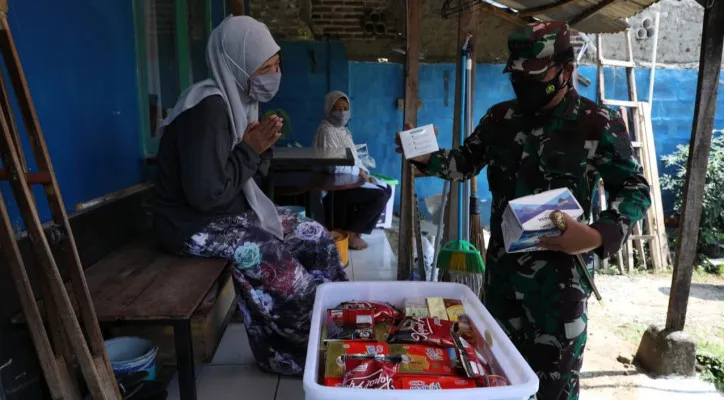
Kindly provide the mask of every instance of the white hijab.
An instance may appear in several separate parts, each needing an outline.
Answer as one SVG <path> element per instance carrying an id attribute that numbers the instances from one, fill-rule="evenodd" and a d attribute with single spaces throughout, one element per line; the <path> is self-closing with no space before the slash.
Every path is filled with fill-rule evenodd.
<path id="1" fill-rule="evenodd" d="M 335 126 L 330 120 L 335 104 L 339 99 L 344 98 L 351 105 L 349 97 L 344 93 L 340 91 L 332 91 L 325 96 L 324 107 L 325 118 L 321 122 L 315 135 L 314 146 L 318 148 L 349 148 L 351 151 L 355 160 L 355 165 L 362 167 L 351 133 L 346 126 Z"/>
<path id="2" fill-rule="evenodd" d="M 188 88 L 179 98 L 174 108 L 159 128 L 159 134 L 180 115 L 185 111 L 193 107 L 206 97 L 220 95 L 226 102 L 232 128 L 232 148 L 241 142 L 248 124 L 258 120 L 258 103 L 248 96 L 250 76 L 265 62 L 281 50 L 274 40 L 266 25 L 248 16 L 229 16 L 215 29 L 211 32 L 207 46 L 207 61 L 212 77 Z M 282 241 L 284 235 L 282 225 L 274 203 L 266 196 L 252 178 L 243 185 L 243 192 L 247 201 L 260 220 L 262 228 Z"/>

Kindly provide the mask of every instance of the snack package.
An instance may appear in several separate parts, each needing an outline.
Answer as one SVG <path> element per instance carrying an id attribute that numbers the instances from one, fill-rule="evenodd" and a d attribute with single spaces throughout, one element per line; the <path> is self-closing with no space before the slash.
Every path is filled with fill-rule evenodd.
<path id="1" fill-rule="evenodd" d="M 386 303 L 374 302 L 343 302 L 337 308 L 349 310 L 364 309 L 370 309 L 374 310 L 374 322 L 391 321 L 395 321 L 395 322 L 403 317 L 402 313 L 391 305 Z"/>
<path id="2" fill-rule="evenodd" d="M 475 381 L 467 378 L 452 376 L 432 376 L 422 375 L 418 376 L 412 375 L 398 375 L 395 379 L 395 385 L 396 389 L 409 390 L 438 390 L 453 389 L 476 388 L 477 386 Z"/>
<path id="3" fill-rule="evenodd" d="M 343 387 L 343 378 L 339 377 L 340 378 L 325 378 L 324 381 L 324 386 L 333 387 Z"/>
<path id="4" fill-rule="evenodd" d="M 394 381 L 394 377 L 398 370 L 402 358 L 398 356 L 388 356 L 382 355 L 366 356 L 350 355 L 344 357 L 345 369 L 343 380 L 343 386 L 347 388 L 376 389 L 395 389 Z"/>
<path id="5" fill-rule="evenodd" d="M 418 344 L 441 347 L 455 347 L 451 334 L 452 327 L 454 323 L 436 318 L 424 317 L 426 318 L 412 317 L 405 317 L 387 342 L 392 343 L 403 343 Z"/>
<path id="6" fill-rule="evenodd" d="M 453 322 L 457 322 L 461 316 L 465 316 L 466 313 L 461 300 L 453 299 L 444 299 L 444 303 L 446 310 L 447 315 L 449 320 Z"/>
<path id="7" fill-rule="evenodd" d="M 344 375 L 345 369 L 344 357 L 348 355 L 389 355 L 388 343 L 382 343 L 355 341 L 338 341 L 328 343 L 324 379 L 325 386 L 334 386 L 335 380 L 339 379 L 339 383 L 341 383 L 341 379 Z"/>
<path id="8" fill-rule="evenodd" d="M 419 299 L 414 298 L 410 299 L 405 299 L 405 317 L 430 317 L 426 301 L 423 299 Z"/>
<path id="9" fill-rule="evenodd" d="M 328 310 L 326 329 L 327 332 L 325 341 L 346 340 L 358 340 L 375 341 L 375 333 L 373 324 L 374 320 L 374 309 L 356 309 L 352 310 L 334 309 Z"/>
<path id="10" fill-rule="evenodd" d="M 475 381 L 478 387 L 490 387 L 509 386 L 510 382 L 505 377 L 498 375 L 486 375 L 476 379 Z"/>
<path id="11" fill-rule="evenodd" d="M 476 351 L 474 347 L 463 338 L 454 329 L 452 335 L 452 336 L 456 345 L 456 353 L 463 370 L 468 378 L 479 378 L 483 376 L 492 374 L 492 370 L 488 362 Z"/>
<path id="12" fill-rule="evenodd" d="M 389 346 L 389 355 L 402 356 L 402 361 L 399 370 L 399 374 L 426 375 L 432 375 L 445 376 L 456 375 L 456 370 L 454 361 L 455 355 L 455 349 L 451 348 L 447 349 L 444 348 L 410 344 L 393 344 Z"/>
<path id="13" fill-rule="evenodd" d="M 434 318 L 438 318 L 442 320 L 449 320 L 443 297 L 430 297 L 426 299 L 429 315 L 429 316 Z"/>

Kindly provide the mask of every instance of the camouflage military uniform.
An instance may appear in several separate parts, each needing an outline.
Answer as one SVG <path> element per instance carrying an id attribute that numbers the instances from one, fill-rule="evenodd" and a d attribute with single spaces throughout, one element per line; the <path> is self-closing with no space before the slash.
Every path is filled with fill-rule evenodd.
<path id="1" fill-rule="evenodd" d="M 590 215 L 593 192 L 598 179 L 603 178 L 609 197 L 609 207 L 592 226 L 602 234 L 603 246 L 596 251 L 600 257 L 607 257 L 618 250 L 628 234 L 633 223 L 643 218 L 650 203 L 649 187 L 633 154 L 631 142 L 619 113 L 597 105 L 570 88 L 562 101 L 547 114 L 522 114 L 518 100 L 501 103 L 490 108 L 471 136 L 460 149 L 438 151 L 426 166 L 419 166 L 425 173 L 454 181 L 475 177 L 486 165 L 489 184 L 492 195 L 491 238 L 488 251 L 485 290 L 485 304 L 540 378 L 539 399 L 578 399 L 579 375 L 587 334 L 587 301 L 591 290 L 575 266 L 573 257 L 565 253 L 548 251 L 508 254 L 504 250 L 501 228 L 502 216 L 509 200 L 562 187 L 570 188 L 586 212 L 586 221 Z M 527 26 L 527 32 L 510 35 L 511 59 L 521 47 L 539 53 L 547 50 L 549 58 L 565 25 L 560 23 L 539 23 L 537 27 Z M 548 70 L 535 59 L 521 62 L 514 59 L 509 62 L 507 70 L 527 70 L 536 74 Z M 592 274 L 594 254 L 586 254 L 589 270 Z M 533 46 L 516 46 L 515 40 L 532 42 Z M 536 37 L 536 30 L 545 32 Z"/>

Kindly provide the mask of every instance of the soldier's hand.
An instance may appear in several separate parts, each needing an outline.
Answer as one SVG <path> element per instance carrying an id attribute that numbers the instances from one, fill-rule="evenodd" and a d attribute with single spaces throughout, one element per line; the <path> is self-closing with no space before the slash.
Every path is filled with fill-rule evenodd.
<path id="1" fill-rule="evenodd" d="M 414 161 L 423 164 L 428 164 L 432 154 L 427 154 L 429 155 L 425 155 L 409 159 L 410 161 Z M 396 146 L 395 151 L 399 154 L 404 154 L 402 147 L 401 148 L 400 132 L 396 132 L 395 143 Z M 410 130 L 414 128 L 412 124 L 407 121 L 404 125 L 404 130 Z M 439 133 L 436 127 L 434 125 L 433 127 L 436 137 L 437 137 Z"/>
<path id="2" fill-rule="evenodd" d="M 598 231 L 585 224 L 579 222 L 565 213 L 562 213 L 566 221 L 566 229 L 561 236 L 555 237 L 542 237 L 539 242 L 540 246 L 548 250 L 562 252 L 573 255 L 586 253 L 594 250 L 600 247 L 603 243 L 601 235 Z"/>

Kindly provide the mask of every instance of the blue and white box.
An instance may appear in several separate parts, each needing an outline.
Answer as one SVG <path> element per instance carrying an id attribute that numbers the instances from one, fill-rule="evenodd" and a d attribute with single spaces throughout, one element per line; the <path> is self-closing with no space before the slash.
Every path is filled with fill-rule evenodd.
<path id="1" fill-rule="evenodd" d="M 527 252 L 545 250 L 538 246 L 539 238 L 545 236 L 558 236 L 562 233 L 552 222 L 550 215 L 553 211 L 560 210 L 575 219 L 580 218 L 583 214 L 583 209 L 568 188 L 561 188 L 523 197 L 510 201 L 503 215 L 502 228 L 503 236 L 506 252 L 511 253 Z"/>

